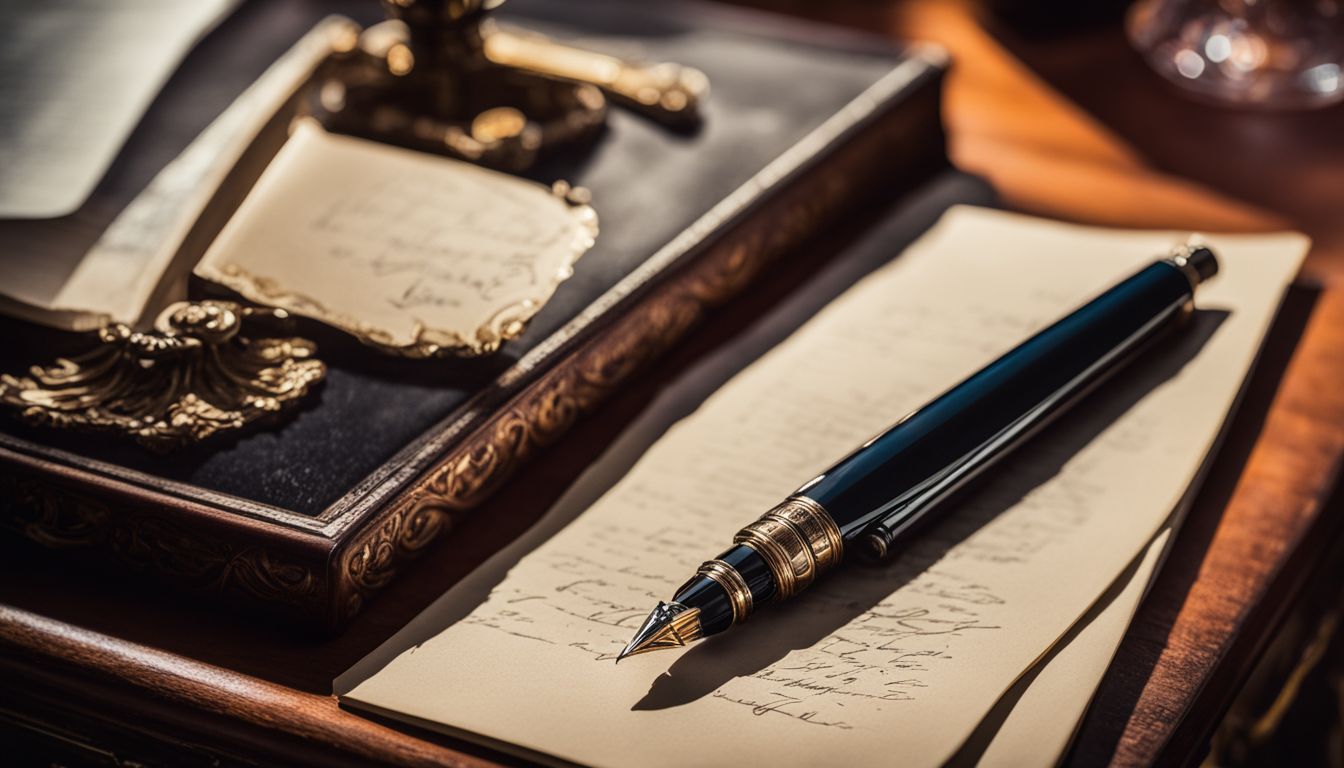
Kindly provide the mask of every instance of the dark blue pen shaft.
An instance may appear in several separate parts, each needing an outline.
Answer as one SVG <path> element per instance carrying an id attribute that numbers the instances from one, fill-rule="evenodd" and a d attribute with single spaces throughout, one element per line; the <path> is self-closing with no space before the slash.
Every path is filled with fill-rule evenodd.
<path id="1" fill-rule="evenodd" d="M 1197 286 L 1217 272 L 1216 257 L 1206 248 L 1193 248 L 1146 267 L 1005 354 L 859 448 L 737 534 L 734 545 L 704 565 L 672 598 L 653 612 L 622 655 L 684 644 L 687 639 L 715 634 L 745 620 L 761 603 L 791 596 L 856 551 L 883 556 L 948 505 L 944 502 L 1190 312 Z"/>
<path id="2" fill-rule="evenodd" d="M 940 503 L 999 459 L 1178 320 L 1192 304 L 1195 281 L 1217 269 L 1210 252 L 1207 262 L 1195 259 L 1186 270 L 1164 260 L 1148 266 L 1007 353 L 875 438 L 798 491 L 822 505 L 836 522 L 847 543 L 861 538 L 874 555 L 883 556 L 900 538 L 923 521 Z"/>

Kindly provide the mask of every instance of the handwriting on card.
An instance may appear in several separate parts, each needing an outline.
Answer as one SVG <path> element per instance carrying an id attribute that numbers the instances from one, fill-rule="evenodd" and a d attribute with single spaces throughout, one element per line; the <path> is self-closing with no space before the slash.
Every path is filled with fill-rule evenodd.
<path id="1" fill-rule="evenodd" d="M 225 284 L 253 300 L 277 305 L 331 324 L 387 352 L 417 356 L 446 352 L 480 355 L 519 333 L 570 273 L 577 259 L 593 244 L 597 225 L 593 210 L 545 187 L 461 162 L 324 133 L 319 127 L 302 123 L 196 269 L 199 276 Z"/>

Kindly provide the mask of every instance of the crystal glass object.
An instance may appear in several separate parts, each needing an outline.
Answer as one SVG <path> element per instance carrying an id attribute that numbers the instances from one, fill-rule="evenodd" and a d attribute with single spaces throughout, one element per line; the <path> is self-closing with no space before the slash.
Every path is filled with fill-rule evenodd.
<path id="1" fill-rule="evenodd" d="M 1130 40 L 1156 71 L 1193 93 L 1226 104 L 1272 108 L 1307 108 L 1329 104 L 1344 99 L 1344 0 L 1138 0 L 1130 10 L 1127 24 Z"/>

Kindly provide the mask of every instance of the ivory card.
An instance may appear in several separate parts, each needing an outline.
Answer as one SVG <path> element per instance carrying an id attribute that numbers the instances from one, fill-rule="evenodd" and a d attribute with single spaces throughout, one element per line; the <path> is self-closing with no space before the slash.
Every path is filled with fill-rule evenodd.
<path id="1" fill-rule="evenodd" d="M 570 762 L 604 766 L 733 763 L 797 765 L 940 765 L 955 755 L 1003 694 L 1077 623 L 1154 538 L 1185 494 L 1220 430 L 1307 246 L 1299 235 L 1210 236 L 1224 270 L 1202 289 L 1191 325 L 1137 362 L 995 470 L 981 488 L 888 568 L 848 568 L 818 583 L 786 606 L 766 606 L 742 627 L 682 651 L 637 656 L 616 665 L 612 661 L 655 601 L 666 598 L 702 560 L 721 550 L 736 530 L 862 441 L 1186 238 L 1184 234 L 1091 229 L 985 210 L 957 208 L 906 252 L 850 289 L 672 427 L 574 521 L 517 561 L 483 598 L 479 583 L 451 592 L 435 615 L 453 618 L 342 697 L 354 706 Z"/>
<path id="2" fill-rule="evenodd" d="M 551 188 L 459 161 L 323 131 L 312 121 L 302 121 L 197 267 L 196 275 L 227 286 L 253 301 L 278 307 L 328 323 L 383 351 L 417 358 L 443 353 L 474 355 L 492 352 L 504 341 L 520 334 L 593 243 L 597 233 L 597 214 L 566 187 Z"/>

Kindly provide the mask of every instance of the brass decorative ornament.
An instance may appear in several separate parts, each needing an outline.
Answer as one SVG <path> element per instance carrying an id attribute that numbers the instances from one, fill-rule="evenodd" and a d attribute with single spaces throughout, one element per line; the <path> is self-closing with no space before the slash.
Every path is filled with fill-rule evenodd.
<path id="1" fill-rule="evenodd" d="M 483 24 L 485 56 L 492 62 L 552 78 L 599 87 L 606 97 L 655 121 L 675 129 L 695 128 L 701 120 L 700 105 L 709 94 L 709 80 L 701 70 L 672 62 L 645 63 L 632 61 L 560 43 L 537 33 L 498 25 L 487 19 Z"/>
<path id="2" fill-rule="evenodd" d="M 76 357 L 58 359 L 50 366 L 33 366 L 26 377 L 0 375 L 0 403 L 14 410 L 25 422 L 49 427 L 116 432 L 159 452 L 203 440 L 221 432 L 236 430 L 295 405 L 326 374 L 325 364 L 314 358 L 315 344 L 299 337 L 279 338 L 250 335 L 260 319 L 286 320 L 284 310 L 252 309 L 230 302 L 206 301 L 197 303 L 179 302 L 167 307 L 156 320 L 153 331 L 141 332 L 116 322 L 97 330 L 98 346 Z"/>
<path id="3" fill-rule="evenodd" d="M 489 16 L 504 0 L 381 0 L 387 19 L 364 30 L 352 44 L 334 54 L 318 74 L 319 87 L 305 109 L 330 130 L 451 156 L 496 169 L 520 172 L 554 151 L 592 141 L 604 128 L 609 99 L 675 131 L 694 130 L 701 122 L 700 104 L 708 96 L 709 80 L 700 70 L 668 62 L 640 63 L 567 45 L 529 31 L 498 26 Z"/>

